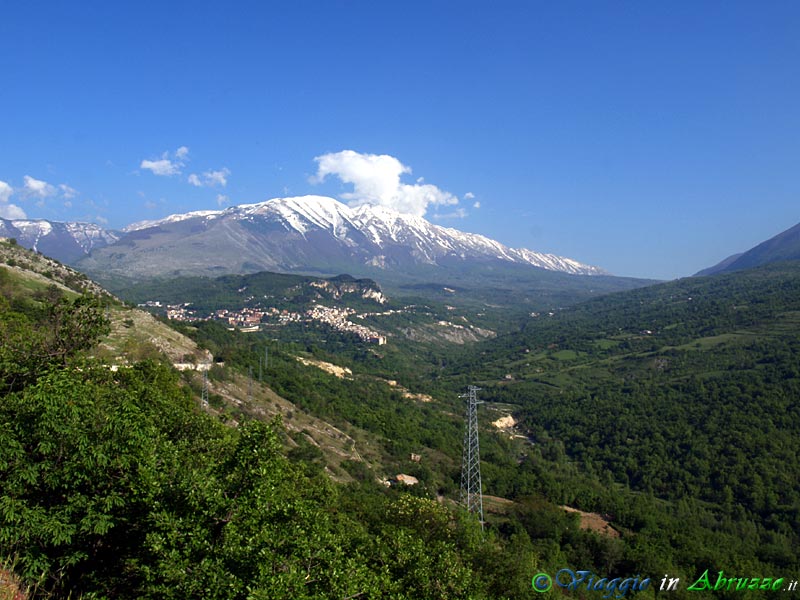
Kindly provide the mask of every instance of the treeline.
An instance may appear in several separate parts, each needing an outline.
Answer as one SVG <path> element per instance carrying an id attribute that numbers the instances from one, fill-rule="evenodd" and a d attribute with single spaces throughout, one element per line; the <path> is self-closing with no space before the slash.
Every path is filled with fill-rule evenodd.
<path id="1" fill-rule="evenodd" d="M 566 349 L 589 354 L 586 360 L 653 351 L 692 342 L 699 338 L 721 335 L 761 326 L 771 329 L 779 328 L 782 320 L 789 319 L 790 333 L 797 330 L 796 316 L 800 308 L 800 262 L 795 261 L 770 265 L 753 270 L 712 277 L 691 278 L 599 297 L 564 309 L 540 313 L 536 318 L 530 318 L 521 330 L 481 344 L 473 348 L 465 348 L 455 360 L 451 372 L 457 373 L 472 369 L 485 373 L 487 367 L 505 368 L 527 350 L 535 354 L 540 351 Z"/>
<path id="2" fill-rule="evenodd" d="M 293 310 L 302 310 L 314 301 L 333 301 L 336 294 L 341 294 L 344 289 L 378 290 L 377 283 L 368 279 L 358 279 L 345 275 L 328 278 L 266 272 L 244 275 L 226 275 L 215 278 L 201 277 L 181 277 L 143 281 L 135 284 L 125 283 L 114 286 L 114 291 L 130 302 L 137 304 L 152 300 L 170 304 L 191 303 L 192 308 L 204 313 L 210 313 L 218 309 L 236 310 L 245 307 L 259 306 Z M 338 301 L 353 307 L 374 308 L 379 305 L 373 300 L 362 298 L 360 293 L 346 292 Z"/>

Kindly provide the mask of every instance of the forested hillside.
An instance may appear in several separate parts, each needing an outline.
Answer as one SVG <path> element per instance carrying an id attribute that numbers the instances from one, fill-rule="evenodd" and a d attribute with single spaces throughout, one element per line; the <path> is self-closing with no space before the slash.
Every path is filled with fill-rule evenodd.
<path id="1" fill-rule="evenodd" d="M 122 598 L 281 598 L 342 597 L 390 593 L 396 597 L 465 597 L 483 588 L 469 555 L 478 550 L 469 524 L 455 526 L 457 515 L 432 500 L 395 494 L 377 496 L 376 516 L 361 521 L 345 509 L 351 492 L 337 489 L 321 472 L 288 462 L 282 450 L 280 425 L 249 421 L 234 430 L 197 411 L 196 402 L 167 367 L 148 362 L 114 372 L 69 353 L 32 373 L 23 360 L 11 368 L 5 359 L 3 377 L 7 390 L 0 405 L 1 437 L 0 543 L 15 572 L 27 581 L 36 581 L 42 595 Z M 24 382 L 16 375 L 19 370 L 28 374 Z"/>
<path id="2" fill-rule="evenodd" d="M 21 589 L 22 597 L 153 598 L 486 597 L 496 575 L 482 566 L 484 560 L 500 561 L 500 541 L 483 547 L 476 522 L 421 492 L 412 494 L 382 487 L 367 475 L 348 487 L 334 485 L 309 451 L 288 453 L 286 434 L 279 420 L 271 423 L 245 418 L 234 428 L 201 411 L 198 399 L 175 371 L 161 361 L 148 360 L 114 370 L 91 356 L 110 328 L 103 300 L 92 294 L 79 295 L 52 280 L 50 285 L 19 265 L 37 266 L 41 258 L 3 242 L 3 248 L 15 254 L 14 267 L 0 266 L 0 491 L 0 591 Z M 526 572 L 516 578 L 524 588 Z"/>
<path id="3" fill-rule="evenodd" d="M 269 305 L 282 309 L 286 308 L 297 309 L 315 302 L 345 301 L 350 306 L 376 306 L 375 298 L 383 300 L 379 286 L 371 279 L 356 279 L 346 275 L 328 278 L 266 272 L 247 275 L 226 275 L 215 278 L 197 277 L 183 277 L 160 280 L 156 279 L 120 287 L 116 290 L 128 301 L 138 304 L 154 300 L 167 304 L 191 303 L 192 308 L 207 314 L 219 309 L 235 309 L 247 306 Z"/>
<path id="4" fill-rule="evenodd" d="M 653 578 L 651 589 L 625 594 L 648 599 L 665 573 L 683 582 L 673 597 L 756 598 L 763 591 L 688 592 L 685 587 L 704 572 L 753 577 L 792 577 L 798 570 L 798 346 L 800 269 L 792 264 L 717 278 L 685 280 L 599 299 L 562 311 L 530 317 L 524 331 L 468 346 L 426 344 L 418 355 L 401 345 L 386 355 L 313 340 L 294 344 L 231 331 L 213 322 L 179 327 L 220 361 L 210 372 L 211 390 L 228 390 L 204 406 L 195 375 L 180 375 L 150 350 L 123 363 L 109 369 L 109 317 L 124 309 L 71 272 L 33 275 L 18 264 L 44 260 L 2 242 L 6 266 L 0 267 L 0 572 L 34 598 L 528 598 L 533 575 L 567 569 L 592 571 L 600 578 Z M 457 506 L 463 406 L 457 396 L 468 382 L 481 385 L 481 449 L 486 518 L 484 530 Z M 333 461 L 298 418 L 286 412 L 288 427 L 268 415 L 283 411 L 287 402 L 338 427 L 349 456 Z M 420 479 L 417 486 L 386 487 L 378 481 L 403 471 Z M 513 414 L 518 424 L 499 429 L 489 422 Z M 598 596 L 584 588 L 567 592 L 578 597 Z M 325 371 L 336 362 L 345 375 Z M 267 344 L 270 361 L 260 362 Z M 560 598 L 560 588 L 543 595 Z"/>
<path id="5" fill-rule="evenodd" d="M 112 370 L 98 344 L 109 344 L 110 315 L 122 308 L 73 271 L 3 241 L 4 266 L 0 267 L 0 483 L 0 590 L 17 598 L 480 598 L 525 597 L 530 590 L 530 575 L 540 559 L 523 528 L 509 537 L 491 529 L 482 536 L 479 525 L 446 499 L 436 499 L 435 482 L 452 476 L 449 466 L 435 476 L 429 466 L 421 466 L 421 485 L 404 489 L 384 487 L 366 464 L 350 462 L 351 485 L 335 485 L 325 470 L 318 447 L 289 437 L 279 421 L 266 423 L 238 408 L 229 420 L 226 412 L 205 412 L 193 386 L 157 356 Z M 299 364 L 286 349 L 274 352 L 270 368 L 284 366 L 291 376 L 275 382 L 276 388 L 346 426 L 345 414 L 374 432 L 365 442 L 385 447 L 390 460 L 415 447 L 428 428 L 417 412 L 438 423 L 437 415 L 376 379 L 371 388 L 362 380 L 338 383 L 315 367 L 288 369 Z M 239 346 L 236 335 L 225 331 L 216 348 L 233 363 L 249 346 Z M 369 418 L 358 406 L 359 392 L 363 400 L 385 401 L 385 412 Z M 555 512 L 562 530 L 581 537 L 576 520 Z M 458 425 L 451 420 L 443 429 L 458 440 Z M 408 424 L 395 413 L 399 409 L 413 420 Z M 326 408 L 339 395 L 343 403 Z M 433 450 L 442 444 L 427 439 Z"/>
<path id="6" fill-rule="evenodd" d="M 731 275 L 688 279 L 596 299 L 557 313 L 533 317 L 523 331 L 487 342 L 447 369 L 453 379 L 468 371 L 485 387 L 484 395 L 515 405 L 519 426 L 530 436 L 542 457 L 568 463 L 587 479 L 602 482 L 605 489 L 579 500 L 581 508 L 613 513 L 616 519 L 669 544 L 654 561 L 687 569 L 704 563 L 727 570 L 736 565 L 770 565 L 782 569 L 797 569 L 800 520 L 800 263 L 783 263 Z M 616 489 L 635 492 L 636 503 L 655 503 L 651 514 L 634 523 L 622 517 L 627 509 L 611 498 Z M 676 520 L 671 526 L 657 520 L 656 506 L 673 507 Z M 521 482 L 516 480 L 489 482 L 502 495 L 511 493 Z M 539 481 L 531 487 L 552 486 L 548 497 L 571 496 L 570 491 Z"/>

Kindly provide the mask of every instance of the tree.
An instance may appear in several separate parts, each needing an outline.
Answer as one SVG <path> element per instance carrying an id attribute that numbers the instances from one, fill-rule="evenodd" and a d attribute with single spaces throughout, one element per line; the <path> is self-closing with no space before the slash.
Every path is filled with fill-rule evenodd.
<path id="1" fill-rule="evenodd" d="M 74 299 L 60 298 L 55 304 L 48 304 L 43 312 L 32 307 L 24 312 L 10 309 L 0 311 L 0 391 L 17 391 L 33 383 L 43 374 L 52 368 L 65 366 L 80 353 L 95 346 L 101 337 L 110 331 L 110 324 L 103 314 L 99 299 L 93 296 L 84 295 Z"/>

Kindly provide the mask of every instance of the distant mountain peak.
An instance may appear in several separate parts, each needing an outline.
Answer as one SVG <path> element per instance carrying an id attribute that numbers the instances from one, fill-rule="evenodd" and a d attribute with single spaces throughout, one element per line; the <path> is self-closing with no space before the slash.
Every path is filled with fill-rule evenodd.
<path id="1" fill-rule="evenodd" d="M 121 230 L 126 233 L 158 226 L 168 223 L 181 221 L 194 218 L 209 217 L 213 217 L 219 215 L 223 211 L 207 210 L 201 211 L 194 211 L 186 213 L 181 213 L 173 214 L 161 219 L 139 221 L 131 224 Z"/>
<path id="2" fill-rule="evenodd" d="M 169 216 L 163 219 L 139 222 L 124 229 L 127 233 L 168 227 L 183 222 L 203 221 L 210 228 L 214 222 L 249 222 L 249 232 L 261 226 L 264 233 L 253 246 L 270 246 L 277 237 L 276 225 L 288 235 L 300 238 L 282 242 L 265 267 L 281 269 L 317 268 L 312 257 L 326 244 L 328 254 L 348 254 L 362 266 L 395 267 L 402 263 L 437 265 L 444 261 L 494 260 L 526 265 L 573 274 L 591 275 L 606 274 L 602 269 L 571 259 L 524 249 L 513 249 L 484 236 L 436 225 L 416 215 L 403 214 L 385 206 L 363 205 L 351 207 L 329 197 L 311 195 L 307 196 L 277 198 L 254 204 L 245 204 L 214 211 L 197 211 Z M 291 258 L 287 244 L 294 244 L 297 250 Z M 313 242 L 307 239 L 308 234 L 316 237 Z M 339 247 L 334 253 L 331 243 Z M 301 264 L 300 253 L 306 262 Z M 324 255 L 322 263 L 330 257 Z M 309 244 L 319 246 L 310 249 Z"/>
<path id="3" fill-rule="evenodd" d="M 13 220 L 0 218 L 0 237 L 14 238 L 22 246 L 47 255 L 67 263 L 75 261 L 88 254 L 93 250 L 116 242 L 120 237 L 119 233 L 105 229 L 95 223 L 75 222 L 59 222 L 42 219 L 23 219 Z"/>
<path id="4" fill-rule="evenodd" d="M 698 272 L 695 276 L 704 276 L 741 270 L 778 262 L 792 260 L 800 260 L 800 222 L 790 228 L 761 243 L 745 252 L 733 255 L 713 266 Z"/>

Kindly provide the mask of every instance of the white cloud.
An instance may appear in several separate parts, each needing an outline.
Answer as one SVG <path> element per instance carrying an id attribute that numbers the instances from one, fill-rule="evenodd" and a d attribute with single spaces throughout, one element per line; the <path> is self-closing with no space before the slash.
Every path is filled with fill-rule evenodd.
<path id="1" fill-rule="evenodd" d="M 73 205 L 71 201 L 68 200 L 63 203 L 64 207 L 69 209 L 72 208 Z"/>
<path id="2" fill-rule="evenodd" d="M 227 179 L 230 174 L 230 170 L 224 167 L 219 170 L 213 170 L 204 172 L 202 175 L 192 174 L 188 175 L 188 182 L 197 187 L 214 187 L 218 186 L 225 187 L 227 184 Z"/>
<path id="3" fill-rule="evenodd" d="M 438 213 L 432 216 L 435 219 L 448 219 L 465 218 L 468 214 L 465 208 L 460 207 L 449 213 L 440 214 Z"/>
<path id="4" fill-rule="evenodd" d="M 10 198 L 14 191 L 12 187 L 7 183 L 0 180 L 0 203 L 4 203 L 8 202 Z"/>
<path id="5" fill-rule="evenodd" d="M 475 194 L 471 192 L 468 192 L 464 194 L 464 199 L 467 200 L 473 199 L 475 198 Z"/>
<path id="6" fill-rule="evenodd" d="M 110 222 L 106 218 L 100 215 L 96 215 L 95 217 L 95 221 L 100 224 L 102 225 L 106 225 Z"/>
<path id="7" fill-rule="evenodd" d="M 185 146 L 181 146 L 170 156 L 170 152 L 164 152 L 158 160 L 142 160 L 139 168 L 149 170 L 154 174 L 160 176 L 170 176 L 180 174 L 182 169 L 188 160 L 189 149 Z"/>
<path id="8" fill-rule="evenodd" d="M 336 175 L 342 182 L 354 185 L 353 192 L 344 193 L 340 196 L 352 206 L 367 204 L 385 206 L 402 213 L 424 216 L 430 205 L 454 205 L 458 203 L 458 197 L 431 184 L 422 184 L 423 179 L 417 179 L 418 183 L 412 185 L 400 183 L 401 174 L 411 174 L 411 168 L 402 164 L 397 158 L 387 155 L 362 154 L 351 150 L 345 150 L 340 152 L 325 154 L 314 159 L 318 165 L 318 170 L 315 176 L 311 178 L 312 183 L 320 183 L 329 175 Z"/>
<path id="9" fill-rule="evenodd" d="M 217 205 L 221 207 L 229 205 L 229 200 L 230 200 L 228 196 L 222 194 L 218 194 L 216 198 Z"/>
<path id="10" fill-rule="evenodd" d="M 0 218 L 11 219 L 26 219 L 26 214 L 23 209 L 16 205 L 8 202 L 14 192 L 13 188 L 7 183 L 0 180 Z"/>
<path id="11" fill-rule="evenodd" d="M 16 205 L 4 203 L 0 203 L 0 218 L 9 219 L 23 219 L 27 218 L 27 216 L 23 209 Z"/>
<path id="12" fill-rule="evenodd" d="M 57 189 L 52 185 L 44 181 L 36 179 L 25 174 L 24 181 L 23 194 L 28 197 L 33 197 L 42 199 L 53 196 L 57 194 Z"/>
<path id="13" fill-rule="evenodd" d="M 78 195 L 78 191 L 68 185 L 63 183 L 59 185 L 59 188 L 62 192 L 62 196 L 66 199 L 70 199 L 74 198 Z"/>
<path id="14" fill-rule="evenodd" d="M 227 178 L 230 174 L 230 172 L 227 168 L 223 168 L 220 170 L 212 171 L 208 171 L 204 173 L 205 179 L 215 185 L 219 185 L 223 187 L 227 185 Z"/>
<path id="15" fill-rule="evenodd" d="M 163 176 L 168 176 L 175 175 L 180 173 L 180 166 L 167 158 L 153 161 L 149 160 L 141 160 L 140 168 L 149 170 L 156 175 Z"/>
<path id="16" fill-rule="evenodd" d="M 473 208 L 478 209 L 482 206 L 481 205 L 480 201 L 477 201 L 473 203 Z"/>

